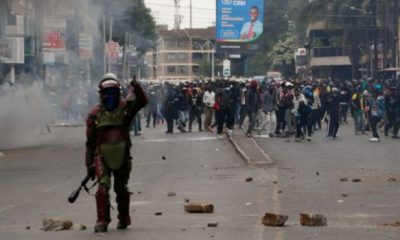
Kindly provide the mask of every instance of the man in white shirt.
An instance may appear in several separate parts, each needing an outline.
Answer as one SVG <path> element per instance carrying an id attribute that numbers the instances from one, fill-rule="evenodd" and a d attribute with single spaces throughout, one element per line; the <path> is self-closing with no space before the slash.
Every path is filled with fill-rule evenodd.
<path id="1" fill-rule="evenodd" d="M 210 132 L 214 132 L 213 131 L 211 127 L 214 111 L 215 98 L 215 94 L 211 89 L 209 85 L 206 89 L 206 91 L 204 94 L 203 98 L 203 102 L 205 105 L 205 112 L 204 129 L 208 129 Z"/>

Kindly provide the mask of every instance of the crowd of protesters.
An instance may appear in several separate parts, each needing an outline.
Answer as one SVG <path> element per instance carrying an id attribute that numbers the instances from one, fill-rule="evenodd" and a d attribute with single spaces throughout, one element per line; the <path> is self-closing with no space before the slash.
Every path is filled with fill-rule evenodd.
<path id="1" fill-rule="evenodd" d="M 340 125 L 348 123 L 350 113 L 354 121 L 354 134 L 359 135 L 366 135 L 368 130 L 372 132 L 371 142 L 380 142 L 380 130 L 386 135 L 397 139 L 400 125 L 400 84 L 396 81 L 363 80 L 355 81 L 300 81 L 296 80 L 259 82 L 255 80 L 244 82 L 239 82 L 227 80 L 199 81 L 183 83 L 175 85 L 169 83 L 159 84 L 149 84 L 145 86 L 149 99 L 149 104 L 142 114 L 138 116 L 132 125 L 135 135 L 141 135 L 141 117 L 145 120 L 146 127 L 155 127 L 166 123 L 166 134 L 173 134 L 175 129 L 183 133 L 193 131 L 195 123 L 200 131 L 216 132 L 218 138 L 223 138 L 223 132 L 232 133 L 235 127 L 245 130 L 246 135 L 250 137 L 257 134 L 269 137 L 294 137 L 296 141 L 306 140 L 311 141 L 314 132 L 325 129 L 326 122 L 326 137 L 337 138 Z"/>

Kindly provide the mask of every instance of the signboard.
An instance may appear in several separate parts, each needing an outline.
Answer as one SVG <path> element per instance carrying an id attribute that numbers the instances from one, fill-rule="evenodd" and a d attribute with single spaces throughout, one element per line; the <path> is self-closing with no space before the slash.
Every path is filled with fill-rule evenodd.
<path id="1" fill-rule="evenodd" d="M 63 20 L 54 20 L 45 19 L 43 22 L 43 38 L 42 42 L 43 52 L 43 60 L 45 65 L 54 65 L 57 60 L 55 59 L 63 59 L 66 51 L 65 44 L 65 36 L 66 22 Z"/>
<path id="2" fill-rule="evenodd" d="M 120 50 L 120 46 L 119 43 L 112 41 L 110 41 L 105 44 L 105 50 L 109 60 L 114 60 L 114 61 L 118 59 L 118 54 Z"/>
<path id="3" fill-rule="evenodd" d="M 23 64 L 25 59 L 24 52 L 24 39 L 22 38 L 3 38 L 5 39 L 0 39 L 0 62 L 2 62 L 8 64 Z"/>
<path id="4" fill-rule="evenodd" d="M 217 18 L 216 29 L 217 51 L 225 53 L 252 53 L 260 50 L 260 41 L 263 35 L 264 19 L 264 0 L 217 0 L 217 13 L 216 20 Z"/>
<path id="5" fill-rule="evenodd" d="M 230 77 L 231 75 L 231 61 L 227 59 L 226 58 L 223 62 L 223 76 L 226 77 Z"/>
<path id="6" fill-rule="evenodd" d="M 81 59 L 89 59 L 93 58 L 93 39 L 91 35 L 82 33 L 79 36 L 79 55 Z"/>

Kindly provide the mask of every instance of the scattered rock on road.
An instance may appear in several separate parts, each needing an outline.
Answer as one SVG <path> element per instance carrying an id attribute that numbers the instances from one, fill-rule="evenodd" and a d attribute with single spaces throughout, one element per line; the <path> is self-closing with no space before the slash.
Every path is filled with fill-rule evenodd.
<path id="1" fill-rule="evenodd" d="M 253 178 L 252 177 L 248 177 L 247 179 L 246 177 L 246 182 L 252 182 L 253 180 Z"/>
<path id="2" fill-rule="evenodd" d="M 25 228 L 26 230 L 30 230 L 32 228 L 30 226 L 26 226 Z"/>
<path id="3" fill-rule="evenodd" d="M 209 222 L 207 226 L 211 228 L 211 227 L 215 228 L 218 227 L 218 222 L 210 222 L 210 224 Z"/>
<path id="4" fill-rule="evenodd" d="M 262 223 L 266 226 L 279 227 L 284 226 L 284 225 L 288 218 L 288 216 L 284 215 L 277 214 L 271 213 L 266 213 L 264 217 L 262 219 Z"/>
<path id="5" fill-rule="evenodd" d="M 162 212 L 157 212 L 156 211 L 155 216 L 160 216 L 164 213 Z"/>
<path id="6" fill-rule="evenodd" d="M 327 225 L 327 221 L 326 217 L 320 214 L 313 214 L 301 213 L 300 216 L 300 224 L 303 226 L 308 226 L 312 227 L 321 226 L 325 226 Z"/>
<path id="7" fill-rule="evenodd" d="M 191 204 L 187 204 L 184 206 L 184 210 L 189 213 L 213 213 L 214 211 L 214 207 L 212 204 L 204 203 L 189 203 Z"/>
<path id="8" fill-rule="evenodd" d="M 54 219 L 47 218 L 42 221 L 43 226 L 42 229 L 42 230 L 47 231 L 54 231 L 69 230 L 72 228 L 73 224 L 72 220 Z"/>
<path id="9" fill-rule="evenodd" d="M 397 222 L 393 223 L 386 223 L 381 226 L 385 227 L 400 227 L 400 222 Z"/>
<path id="10" fill-rule="evenodd" d="M 348 182 L 350 180 L 346 177 L 342 178 L 339 180 L 342 182 Z"/>
<path id="11" fill-rule="evenodd" d="M 341 194 L 342 197 L 348 197 L 348 194 L 342 193 L 344 194 Z"/>
<path id="12" fill-rule="evenodd" d="M 354 183 L 358 182 L 362 182 L 363 181 L 359 178 L 352 178 L 352 182 L 356 182 Z"/>
<path id="13" fill-rule="evenodd" d="M 83 231 L 87 229 L 87 227 L 86 226 L 81 224 L 79 227 L 79 230 Z"/>
<path id="14" fill-rule="evenodd" d="M 190 199 L 188 198 L 184 198 L 184 202 L 187 203 L 191 202 L 190 201 Z"/>
<path id="15" fill-rule="evenodd" d="M 167 193 L 167 196 L 170 197 L 176 196 L 176 193 L 172 191 L 171 191 Z"/>
<path id="16" fill-rule="evenodd" d="M 162 156 L 162 160 L 166 160 L 166 157 L 164 156 Z"/>
<path id="17" fill-rule="evenodd" d="M 387 182 L 397 182 L 397 179 L 395 177 L 391 176 L 387 179 Z"/>

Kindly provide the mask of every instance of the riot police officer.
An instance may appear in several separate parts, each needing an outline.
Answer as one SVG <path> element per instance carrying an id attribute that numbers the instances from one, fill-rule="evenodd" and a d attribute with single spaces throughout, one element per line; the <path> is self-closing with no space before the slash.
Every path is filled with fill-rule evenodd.
<path id="1" fill-rule="evenodd" d="M 131 157 L 130 153 L 131 143 L 129 132 L 132 120 L 141 108 L 145 107 L 148 101 L 142 87 L 134 79 L 130 84 L 131 91 L 126 100 L 121 100 L 121 86 L 115 74 L 107 73 L 103 77 L 99 85 L 100 104 L 92 109 L 88 116 L 86 133 L 87 137 L 86 146 L 86 166 L 92 178 L 97 177 L 99 184 L 96 194 L 97 218 L 94 232 L 106 232 L 108 225 L 111 221 L 110 214 L 110 208 L 109 191 L 111 187 L 111 176 L 114 176 L 114 190 L 117 196 L 116 199 L 118 206 L 118 229 L 126 229 L 131 223 L 129 212 L 130 196 L 127 185 L 131 169 Z"/>

